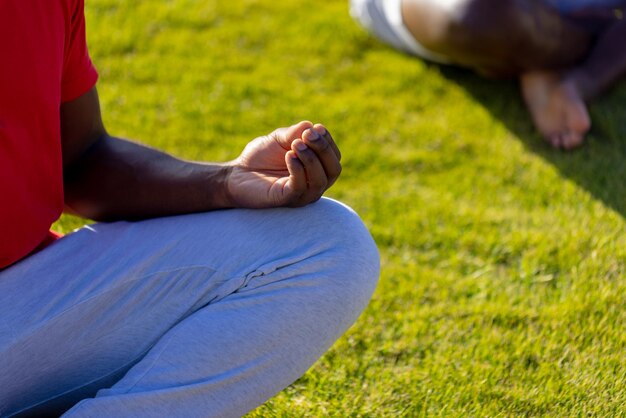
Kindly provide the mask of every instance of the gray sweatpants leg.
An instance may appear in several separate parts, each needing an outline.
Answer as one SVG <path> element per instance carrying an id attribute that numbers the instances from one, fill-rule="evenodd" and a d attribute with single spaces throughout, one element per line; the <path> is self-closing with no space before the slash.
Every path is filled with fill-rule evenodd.
<path id="1" fill-rule="evenodd" d="M 366 305 L 376 285 L 379 271 L 378 252 L 369 234 L 354 212 L 336 202 L 325 199 L 301 209 L 243 210 L 222 211 L 128 223 L 97 224 L 66 236 L 45 250 L 0 273 L 0 416 L 9 416 L 67 412 L 64 417 L 235 417 L 254 408 L 302 375 L 356 319 Z"/>

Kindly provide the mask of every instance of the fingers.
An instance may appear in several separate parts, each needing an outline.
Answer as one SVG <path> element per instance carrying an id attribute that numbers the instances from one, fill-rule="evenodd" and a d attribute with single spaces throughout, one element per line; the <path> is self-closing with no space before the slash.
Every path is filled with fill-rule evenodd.
<path id="1" fill-rule="evenodd" d="M 286 203 L 292 206 L 301 206 L 298 202 L 300 201 L 307 189 L 307 181 L 304 166 L 294 151 L 288 151 L 285 156 L 285 161 L 290 175 L 286 183 L 283 188 L 283 194 L 288 200 Z"/>
<path id="2" fill-rule="evenodd" d="M 313 151 L 318 158 L 324 170 L 324 172 L 327 178 L 327 188 L 331 186 L 340 175 L 342 168 L 340 162 L 341 155 L 338 149 L 327 130 L 320 125 L 315 125 L 321 127 L 307 130 L 304 132 L 303 139 L 304 143 Z"/>
<path id="3" fill-rule="evenodd" d="M 322 124 L 315 124 L 313 128 L 316 132 L 324 138 L 329 144 L 339 160 L 341 160 L 341 153 L 338 147 L 335 143 L 330 133 Z"/>
<path id="4" fill-rule="evenodd" d="M 306 188 L 299 198 L 300 204 L 304 205 L 318 200 L 329 186 L 328 178 L 321 162 L 315 152 L 300 139 L 293 141 L 292 148 L 303 166 L 306 180 Z"/>
<path id="5" fill-rule="evenodd" d="M 303 206 L 319 199 L 323 194 L 338 178 L 342 169 L 340 162 L 341 154 L 331 135 L 322 124 L 313 125 L 309 122 L 302 122 L 278 134 L 285 136 L 300 134 L 300 138 L 291 140 L 290 149 L 285 156 L 289 176 L 282 189 L 289 206 Z"/>
<path id="6" fill-rule="evenodd" d="M 281 145 L 281 147 L 287 150 L 291 149 L 291 145 L 294 140 L 303 138 L 304 132 L 308 130 L 313 130 L 325 139 L 330 144 L 331 148 L 339 160 L 341 159 L 341 154 L 331 135 L 325 127 L 321 124 L 317 124 L 313 125 L 310 121 L 302 121 L 289 127 L 280 128 L 271 133 L 270 136 Z"/>

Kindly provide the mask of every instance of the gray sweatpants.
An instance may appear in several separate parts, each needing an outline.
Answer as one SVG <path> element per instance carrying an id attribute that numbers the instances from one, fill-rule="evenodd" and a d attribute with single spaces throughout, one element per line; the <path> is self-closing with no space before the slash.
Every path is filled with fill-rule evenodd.
<path id="1" fill-rule="evenodd" d="M 40 416 L 68 411 L 63 417 L 235 417 L 254 408 L 301 376 L 359 316 L 374 291 L 379 273 L 379 260 L 376 246 L 358 217 L 349 208 L 327 198 L 301 209 L 229 210 L 127 223 L 98 224 L 80 229 L 14 266 L 0 272 L 0 416 Z"/>

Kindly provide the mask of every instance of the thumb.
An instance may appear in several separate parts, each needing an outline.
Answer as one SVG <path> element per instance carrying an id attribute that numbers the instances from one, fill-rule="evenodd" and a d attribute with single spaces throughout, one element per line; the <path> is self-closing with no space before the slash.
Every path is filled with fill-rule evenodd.
<path id="1" fill-rule="evenodd" d="M 268 136 L 273 138 L 280 146 L 286 150 L 291 150 L 291 143 L 296 139 L 302 138 L 304 131 L 313 127 L 313 124 L 309 121 L 302 121 L 289 127 L 278 128 Z"/>

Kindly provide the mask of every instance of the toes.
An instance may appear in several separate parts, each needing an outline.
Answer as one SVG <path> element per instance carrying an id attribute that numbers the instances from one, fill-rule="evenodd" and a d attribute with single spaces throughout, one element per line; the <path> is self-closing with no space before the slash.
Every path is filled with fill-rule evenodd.
<path id="1" fill-rule="evenodd" d="M 567 150 L 570 150 L 580 146 L 584 140 L 584 136 L 576 132 L 570 132 L 563 135 L 562 147 Z"/>
<path id="2" fill-rule="evenodd" d="M 553 147 L 559 149 L 570 150 L 578 147 L 582 145 L 586 136 L 577 132 L 566 132 L 558 133 L 546 136 L 547 142 Z"/>
<path id="3" fill-rule="evenodd" d="M 555 148 L 561 148 L 562 144 L 562 135 L 560 134 L 551 134 L 546 136 L 546 139 L 551 146 Z"/>

